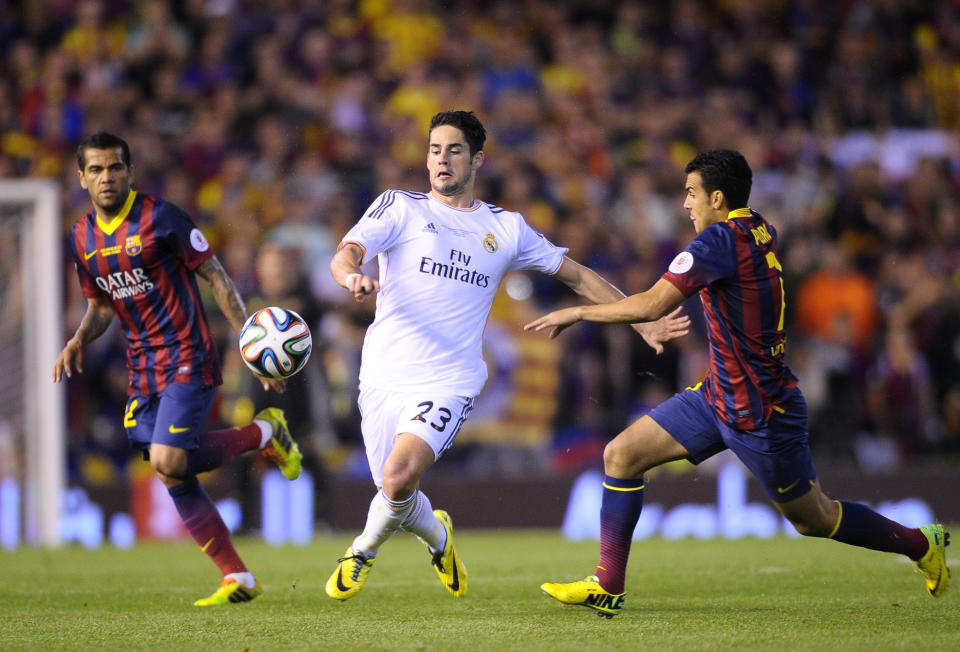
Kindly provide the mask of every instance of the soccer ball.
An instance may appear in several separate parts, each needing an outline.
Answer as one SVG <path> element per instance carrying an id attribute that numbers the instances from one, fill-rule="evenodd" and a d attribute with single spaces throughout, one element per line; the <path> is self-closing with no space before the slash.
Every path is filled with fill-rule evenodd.
<path id="1" fill-rule="evenodd" d="M 258 310 L 249 317 L 241 330 L 239 341 L 241 355 L 246 365 L 256 374 L 264 377 L 278 379 L 291 377 L 304 367 L 312 351 L 312 338 L 309 328 L 303 318 L 294 311 L 279 307 L 272 306 Z"/>

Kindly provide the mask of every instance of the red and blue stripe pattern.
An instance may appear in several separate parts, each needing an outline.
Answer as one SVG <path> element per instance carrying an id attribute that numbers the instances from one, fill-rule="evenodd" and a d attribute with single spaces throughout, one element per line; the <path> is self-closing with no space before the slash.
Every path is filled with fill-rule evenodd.
<path id="1" fill-rule="evenodd" d="M 218 353 L 202 304 L 194 270 L 213 255 L 207 246 L 201 252 L 190 243 L 199 233 L 189 216 L 177 207 L 158 198 L 132 192 L 123 212 L 109 224 L 98 218 L 94 210 L 74 225 L 68 245 L 74 257 L 84 297 L 93 297 L 104 294 L 108 297 L 127 337 L 127 360 L 130 394 L 153 394 L 163 391 L 170 382 L 218 385 L 221 381 Z"/>
<path id="2" fill-rule="evenodd" d="M 686 297 L 699 290 L 708 329 L 710 363 L 704 382 L 705 394 L 724 422 L 739 430 L 752 430 L 763 426 L 772 412 L 796 390 L 797 379 L 783 361 L 786 338 L 783 327 L 785 303 L 781 266 L 777 256 L 777 231 L 755 211 L 746 208 L 732 211 L 726 221 L 714 224 L 703 230 L 687 248 L 694 261 L 689 271 L 678 273 L 669 270 L 663 277 L 674 284 Z"/>

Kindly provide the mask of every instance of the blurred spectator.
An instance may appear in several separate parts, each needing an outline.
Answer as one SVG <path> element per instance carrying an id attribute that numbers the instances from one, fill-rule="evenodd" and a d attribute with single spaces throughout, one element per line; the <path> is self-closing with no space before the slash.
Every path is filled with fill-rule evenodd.
<path id="1" fill-rule="evenodd" d="M 799 287 L 796 303 L 796 322 L 802 332 L 819 338 L 827 343 L 863 352 L 867 351 L 872 343 L 878 318 L 876 288 L 871 280 L 852 266 L 841 246 L 834 244 L 825 244 L 821 250 L 820 269 L 807 277 Z"/>
<path id="2" fill-rule="evenodd" d="M 887 331 L 883 349 L 878 356 L 868 374 L 867 403 L 873 426 L 878 436 L 888 438 L 895 442 L 902 460 L 909 460 L 929 449 L 932 443 L 936 419 L 933 407 L 933 397 L 929 367 L 914 343 L 910 332 L 902 326 L 894 326 Z"/>

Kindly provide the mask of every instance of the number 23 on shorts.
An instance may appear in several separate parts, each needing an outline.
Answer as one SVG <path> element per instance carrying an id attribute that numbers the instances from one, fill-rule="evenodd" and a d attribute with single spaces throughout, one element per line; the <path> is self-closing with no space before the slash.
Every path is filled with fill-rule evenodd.
<path id="1" fill-rule="evenodd" d="M 434 407 L 434 401 L 427 400 L 418 404 L 417 408 L 421 408 L 421 412 L 411 418 L 411 421 L 418 421 L 428 423 L 432 428 L 438 432 L 444 432 L 448 423 L 452 418 L 452 411 L 445 407 Z"/>

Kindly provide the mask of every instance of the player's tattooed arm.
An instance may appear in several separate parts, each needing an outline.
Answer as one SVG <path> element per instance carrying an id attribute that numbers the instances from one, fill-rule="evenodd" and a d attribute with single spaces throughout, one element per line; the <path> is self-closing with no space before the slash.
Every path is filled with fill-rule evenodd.
<path id="1" fill-rule="evenodd" d="M 105 332 L 113 320 L 114 314 L 112 307 L 108 300 L 103 295 L 93 298 L 89 298 L 86 311 L 74 336 L 83 346 L 96 339 Z"/>
<path id="2" fill-rule="evenodd" d="M 82 373 L 83 347 L 104 333 L 112 321 L 114 313 L 111 305 L 104 295 L 88 298 L 86 311 L 76 332 L 68 341 L 58 356 L 53 369 L 53 382 L 60 382 L 64 374 L 68 377 L 72 376 L 73 368 Z"/>
<path id="3" fill-rule="evenodd" d="M 212 256 L 197 268 L 197 273 L 211 285 L 216 302 L 236 333 L 239 334 L 247 318 L 247 311 L 243 300 L 235 285 L 216 256 Z M 271 389 L 279 393 L 284 392 L 286 385 L 286 380 L 259 377 L 262 386 L 265 391 Z"/>
<path id="4" fill-rule="evenodd" d="M 235 332 L 239 333 L 247 317 L 246 307 L 235 285 L 216 256 L 212 256 L 197 268 L 197 273 L 211 285 L 215 300 Z"/>

